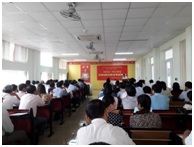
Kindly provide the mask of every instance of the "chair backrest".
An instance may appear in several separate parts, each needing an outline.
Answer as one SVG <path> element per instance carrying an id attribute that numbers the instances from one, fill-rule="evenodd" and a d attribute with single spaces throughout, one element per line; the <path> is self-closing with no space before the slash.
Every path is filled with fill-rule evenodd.
<path id="1" fill-rule="evenodd" d="M 63 103 L 61 98 L 54 98 L 56 99 L 52 99 L 50 102 L 51 109 L 54 111 L 61 111 L 63 108 Z"/>
<path id="2" fill-rule="evenodd" d="M 71 99 L 70 94 L 68 94 L 64 96 L 63 95 L 62 99 L 65 106 L 67 106 L 71 105 Z"/>
<path id="3" fill-rule="evenodd" d="M 170 144 L 171 138 L 170 140 L 170 135 L 171 131 L 165 130 L 130 130 L 130 136 L 132 140 L 137 144 L 135 145 L 166 145 Z"/>
<path id="4" fill-rule="evenodd" d="M 23 130 L 27 133 L 32 133 L 34 129 L 34 122 L 33 111 L 31 108 L 30 110 L 26 109 L 21 110 L 17 109 L 8 109 L 8 113 L 10 114 L 10 117 L 14 126 L 14 130 Z"/>

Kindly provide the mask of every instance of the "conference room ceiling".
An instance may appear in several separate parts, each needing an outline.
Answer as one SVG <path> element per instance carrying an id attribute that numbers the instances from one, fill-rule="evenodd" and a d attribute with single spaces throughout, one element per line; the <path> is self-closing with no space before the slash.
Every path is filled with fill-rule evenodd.
<path id="1" fill-rule="evenodd" d="M 129 61 L 134 61 L 143 55 L 150 52 L 154 48 L 158 47 L 171 39 L 184 32 L 186 27 L 192 25 L 192 2 L 77 2 L 75 7 L 77 14 L 81 17 L 81 21 L 73 21 L 60 15 L 60 11 L 68 10 L 68 5 L 64 2 L 13 2 L 11 3 L 2 3 L 2 39 L 8 41 L 42 52 L 51 53 L 53 57 L 61 58 L 66 60 L 73 61 L 73 59 L 85 59 L 88 61 L 96 61 L 94 52 L 102 52 L 104 53 L 99 55 L 102 60 L 107 61 L 111 61 L 115 58 L 125 58 Z M 77 37 L 82 35 L 95 35 L 93 39 L 86 41 L 80 41 Z M 125 55 L 115 55 L 116 52 L 132 52 L 135 54 Z M 64 56 L 63 53 L 78 53 L 78 56 Z M 89 42 L 93 42 L 93 46 L 96 50 L 91 50 L 86 47 L 91 43 Z M 100 35 L 100 40 L 95 40 L 96 35 Z"/>

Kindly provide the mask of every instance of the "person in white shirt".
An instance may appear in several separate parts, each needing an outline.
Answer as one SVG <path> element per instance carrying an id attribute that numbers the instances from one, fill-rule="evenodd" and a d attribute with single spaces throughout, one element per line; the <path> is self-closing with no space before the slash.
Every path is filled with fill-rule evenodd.
<path id="1" fill-rule="evenodd" d="M 188 110 L 192 110 L 192 91 L 189 91 L 187 94 L 187 96 L 189 100 L 183 107 L 184 109 Z"/>
<path id="2" fill-rule="evenodd" d="M 127 80 L 128 78 L 126 74 L 123 74 L 122 79 L 123 80 Z"/>
<path id="3" fill-rule="evenodd" d="M 57 88 L 53 89 L 53 97 L 60 98 L 63 96 L 67 95 L 68 94 L 66 90 L 64 89 L 62 89 L 62 87 L 63 83 L 61 82 L 57 82 Z"/>
<path id="4" fill-rule="evenodd" d="M 187 93 L 190 91 L 192 91 L 192 83 L 189 81 L 188 80 L 185 84 L 185 90 L 179 95 L 179 99 L 181 99 L 185 101 L 189 101 L 188 96 L 187 98 Z"/>
<path id="5" fill-rule="evenodd" d="M 35 127 L 37 127 L 39 132 L 39 135 L 43 135 L 44 131 L 47 121 L 47 119 L 43 117 L 36 117 L 37 111 L 37 106 L 44 106 L 45 104 L 44 100 L 38 95 L 37 94 L 36 87 L 34 85 L 30 85 L 26 87 L 27 91 L 27 95 L 26 93 L 25 95 L 21 97 L 19 108 L 20 109 L 28 109 L 32 108 L 33 109 L 33 113 L 35 120 Z"/>
<path id="6" fill-rule="evenodd" d="M 136 90 L 134 86 L 131 86 L 126 88 L 127 96 L 124 98 L 122 100 L 123 109 L 134 109 L 137 105 L 137 103 Z"/>
<path id="7" fill-rule="evenodd" d="M 23 83 L 19 84 L 18 88 L 19 86 L 19 92 L 16 93 L 20 98 L 24 95 L 26 94 L 26 84 Z"/>
<path id="8" fill-rule="evenodd" d="M 192 131 L 188 130 L 185 130 L 183 134 L 182 141 L 184 145 L 192 145 Z"/>
<path id="9" fill-rule="evenodd" d="M 95 100 L 91 100 L 87 105 L 85 111 L 86 109 L 86 115 L 85 115 L 87 122 L 90 125 L 82 127 L 78 130 L 76 140 L 77 138 L 77 144 L 80 145 L 87 145 L 98 142 L 102 142 L 107 143 L 113 145 L 135 145 L 135 144 L 125 131 L 121 128 L 117 126 L 113 126 L 112 124 L 109 124 L 105 121 L 107 121 L 107 117 L 108 115 L 107 111 L 105 107 L 105 103 L 103 101 L 96 99 Z"/>
<path id="10" fill-rule="evenodd" d="M 13 145 L 17 143 L 17 144 L 24 145 L 29 144 L 29 140 L 26 134 L 23 130 L 18 130 L 14 131 L 14 126 L 9 116 L 9 113 L 8 112 L 4 106 L 2 106 L 2 144 L 5 145 Z"/>
<path id="11" fill-rule="evenodd" d="M 3 101 L 2 105 L 7 109 L 13 109 L 13 106 L 19 106 L 20 102 L 20 100 L 19 96 L 15 93 L 13 93 L 13 87 L 10 85 L 6 85 L 3 90 L 3 94 L 2 95 Z"/>

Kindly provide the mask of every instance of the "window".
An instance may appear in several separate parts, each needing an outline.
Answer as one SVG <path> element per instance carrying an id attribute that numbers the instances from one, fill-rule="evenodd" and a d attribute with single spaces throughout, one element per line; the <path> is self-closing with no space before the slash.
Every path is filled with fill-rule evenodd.
<path id="1" fill-rule="evenodd" d="M 154 58 L 152 56 L 150 59 L 151 71 L 151 79 L 155 80 L 154 79 Z"/>
<path id="2" fill-rule="evenodd" d="M 2 85 L 1 89 L 3 89 L 4 86 L 8 84 L 14 84 L 19 85 L 17 84 L 25 83 L 28 78 L 28 72 L 26 71 L 8 70 L 2 70 L 2 76 L 1 74 L 2 78 L 1 85 Z"/>
<path id="3" fill-rule="evenodd" d="M 173 53 L 171 48 L 169 51 L 168 49 L 165 53 L 165 59 L 167 60 L 173 57 Z"/>
<path id="4" fill-rule="evenodd" d="M 66 69 L 67 62 L 65 60 L 61 59 L 59 61 L 59 69 Z"/>
<path id="5" fill-rule="evenodd" d="M 50 67 L 54 66 L 52 65 L 53 63 L 52 64 L 53 60 L 52 55 L 49 53 L 41 53 L 40 56 L 40 65 Z"/>
<path id="6" fill-rule="evenodd" d="M 172 71 L 173 73 L 172 64 L 173 53 L 172 49 L 168 49 L 170 50 L 165 51 L 165 55 L 166 65 L 166 76 L 167 80 L 166 78 L 167 84 L 167 86 L 170 88 L 172 84 Z"/>
<path id="7" fill-rule="evenodd" d="M 44 81 L 45 82 L 50 79 L 53 79 L 53 73 L 42 72 L 41 75 L 41 81 Z"/>
<path id="8" fill-rule="evenodd" d="M 65 73 L 59 73 L 59 81 L 62 80 L 66 80 L 67 78 L 67 74 Z"/>
<path id="9" fill-rule="evenodd" d="M 28 48 L 26 48 L 22 46 L 12 43 L 8 42 L 3 40 L 2 43 L 2 58 L 6 60 L 20 62 L 27 62 L 28 56 Z"/>

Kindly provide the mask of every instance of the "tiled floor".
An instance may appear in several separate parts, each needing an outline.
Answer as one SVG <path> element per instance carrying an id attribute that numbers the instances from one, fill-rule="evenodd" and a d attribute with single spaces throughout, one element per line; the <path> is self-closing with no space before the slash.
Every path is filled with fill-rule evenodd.
<path id="1" fill-rule="evenodd" d="M 77 130 L 79 129 L 79 124 L 81 121 L 85 121 L 84 117 L 85 113 L 85 107 L 89 100 L 94 99 L 96 99 L 98 94 L 101 91 L 99 90 L 93 90 L 92 96 L 88 96 L 90 97 L 83 102 L 80 107 L 77 108 L 76 112 L 72 112 L 72 114 L 69 118 L 67 115 L 68 114 L 67 109 L 64 115 L 64 123 L 63 125 L 59 125 L 60 121 L 54 121 L 53 124 L 53 129 L 54 133 L 51 137 L 47 137 L 47 136 L 49 133 L 49 129 L 46 130 L 44 136 L 41 136 L 39 140 L 39 145 L 68 145 L 68 142 L 76 137 Z"/>

